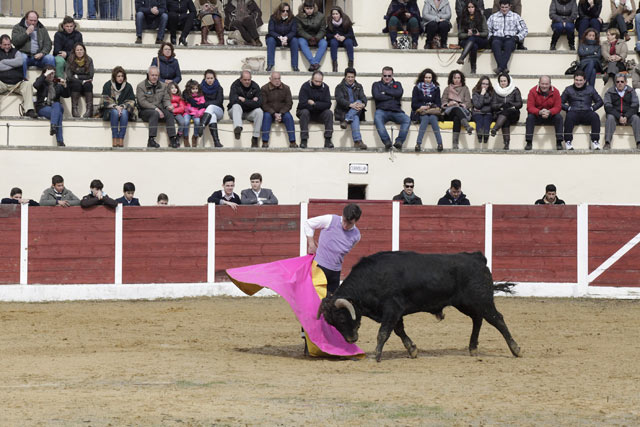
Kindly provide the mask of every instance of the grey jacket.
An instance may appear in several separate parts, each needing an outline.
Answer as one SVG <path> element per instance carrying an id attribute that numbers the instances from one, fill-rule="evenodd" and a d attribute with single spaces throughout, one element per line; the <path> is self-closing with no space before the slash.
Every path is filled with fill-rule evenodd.
<path id="1" fill-rule="evenodd" d="M 136 86 L 136 96 L 138 105 L 140 110 L 145 109 L 154 109 L 156 108 L 165 109 L 171 106 L 171 97 L 167 89 L 167 85 L 159 80 L 155 86 L 151 84 L 147 78 L 146 78 Z"/>
<path id="2" fill-rule="evenodd" d="M 576 0 L 552 0 L 549 9 L 549 16 L 553 24 L 554 23 L 562 23 L 567 22 L 574 23 L 578 16 L 578 8 Z"/>
<path id="3" fill-rule="evenodd" d="M 278 205 L 278 200 L 271 190 L 265 188 L 261 188 L 258 196 L 264 205 Z M 251 188 L 241 191 L 241 205 L 249 204 L 248 205 L 254 204 L 258 204 L 258 200 L 255 194 Z"/>
<path id="4" fill-rule="evenodd" d="M 492 113 L 492 95 L 488 92 L 483 95 L 479 92 L 472 92 L 472 97 L 473 113 Z"/>
<path id="5" fill-rule="evenodd" d="M 439 8 L 436 8 L 435 4 L 433 0 L 425 0 L 422 12 L 422 20 L 425 24 L 429 22 L 436 21 L 440 21 L 440 18 L 450 22 L 452 14 L 449 0 L 441 0 Z"/>
<path id="6" fill-rule="evenodd" d="M 60 200 L 66 201 L 72 206 L 80 206 L 80 199 L 76 196 L 71 191 L 66 188 L 62 191 L 61 197 L 56 197 L 60 195 L 54 191 L 53 187 L 49 187 L 44 190 L 40 198 L 39 202 L 41 206 L 56 206 L 59 199 Z"/>

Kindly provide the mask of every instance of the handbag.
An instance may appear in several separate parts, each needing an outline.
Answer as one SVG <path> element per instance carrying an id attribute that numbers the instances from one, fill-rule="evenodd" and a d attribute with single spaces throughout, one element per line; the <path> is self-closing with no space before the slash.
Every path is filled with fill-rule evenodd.
<path id="1" fill-rule="evenodd" d="M 411 43 L 412 43 L 410 35 L 406 32 L 397 35 L 397 45 L 399 49 L 403 50 L 407 50 L 411 48 Z"/>
<path id="2" fill-rule="evenodd" d="M 570 66 L 564 73 L 566 75 L 574 75 L 577 70 L 579 66 L 579 62 L 577 61 L 573 61 Z"/>
<path id="3" fill-rule="evenodd" d="M 439 116 L 442 114 L 442 110 L 440 107 L 436 106 L 433 106 L 425 110 L 423 114 L 426 115 L 435 115 Z"/>
<path id="4" fill-rule="evenodd" d="M 241 70 L 249 70 L 253 72 L 259 72 L 265 70 L 265 66 L 266 58 L 263 56 L 257 56 L 253 57 L 249 57 L 242 59 L 242 63 Z"/>

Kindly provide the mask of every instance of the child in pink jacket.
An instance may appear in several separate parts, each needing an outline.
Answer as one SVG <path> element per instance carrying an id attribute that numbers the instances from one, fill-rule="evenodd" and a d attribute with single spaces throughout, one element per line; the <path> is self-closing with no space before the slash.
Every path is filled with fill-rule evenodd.
<path id="1" fill-rule="evenodd" d="M 205 112 L 205 99 L 200 86 L 198 82 L 194 80 L 189 80 L 186 85 L 183 95 L 186 104 L 185 111 L 186 126 L 185 135 L 188 135 L 189 122 L 193 119 L 194 127 L 194 133 L 192 137 L 192 146 L 197 148 L 198 138 L 202 136 L 204 127 L 207 124 L 201 124 L 201 120 Z"/>

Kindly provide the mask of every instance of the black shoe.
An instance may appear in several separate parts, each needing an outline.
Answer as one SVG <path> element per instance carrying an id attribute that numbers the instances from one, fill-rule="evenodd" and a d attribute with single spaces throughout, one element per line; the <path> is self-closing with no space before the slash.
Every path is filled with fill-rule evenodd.
<path id="1" fill-rule="evenodd" d="M 611 149 L 611 145 L 610 142 L 605 142 L 603 149 L 605 150 L 609 150 Z"/>
<path id="2" fill-rule="evenodd" d="M 490 130 L 490 135 L 493 137 L 495 137 L 497 133 L 497 130 L 495 128 L 495 127 Z"/>
<path id="3" fill-rule="evenodd" d="M 25 112 L 25 116 L 35 119 L 39 118 L 38 117 L 38 116 L 34 109 L 31 109 Z"/>
<path id="4" fill-rule="evenodd" d="M 158 143 L 156 142 L 154 137 L 150 137 L 148 140 L 147 147 L 154 148 L 158 148 L 160 147 Z"/>
<path id="5" fill-rule="evenodd" d="M 299 69 L 299 68 L 300 67 L 292 67 L 292 71 L 297 72 L 301 71 Z"/>
<path id="6" fill-rule="evenodd" d="M 252 137 L 251 140 L 251 147 L 254 148 L 258 148 L 258 144 L 259 142 L 257 137 Z"/>
<path id="7" fill-rule="evenodd" d="M 64 147 L 65 147 L 65 143 L 62 141 L 57 141 L 57 146 Z"/>
<path id="8" fill-rule="evenodd" d="M 267 65 L 266 70 L 268 72 L 272 71 L 273 67 L 273 65 Z"/>
<path id="9" fill-rule="evenodd" d="M 636 149 L 640 150 L 640 142 L 639 140 L 636 144 Z"/>
<path id="10" fill-rule="evenodd" d="M 556 149 L 559 150 L 563 150 L 563 148 L 562 141 L 557 141 L 556 144 Z"/>
<path id="11" fill-rule="evenodd" d="M 604 84 L 606 85 L 609 79 L 609 75 L 606 73 L 604 73 L 602 77 Z"/>
<path id="12" fill-rule="evenodd" d="M 529 151 L 532 150 L 532 142 L 528 141 L 525 146 L 525 150 Z"/>
<path id="13" fill-rule="evenodd" d="M 415 152 L 421 152 L 421 146 L 420 144 L 416 144 L 415 149 L 414 147 Z"/>
<path id="14" fill-rule="evenodd" d="M 179 144 L 176 136 L 172 136 L 174 137 L 170 137 L 169 147 L 174 148 L 179 148 Z"/>
<path id="15" fill-rule="evenodd" d="M 223 146 L 220 142 L 219 140 L 215 140 L 214 143 L 214 147 L 218 148 L 222 148 Z"/>
<path id="16" fill-rule="evenodd" d="M 52 136 L 56 134 L 57 130 L 57 126 L 53 124 L 51 124 L 50 127 L 50 135 Z"/>
<path id="17" fill-rule="evenodd" d="M 384 146 L 387 151 L 391 150 L 392 146 L 391 142 L 386 142 L 385 141 Z"/>
<path id="18" fill-rule="evenodd" d="M 334 148 L 334 146 L 330 138 L 325 138 L 324 147 L 325 148 Z"/>
<path id="19" fill-rule="evenodd" d="M 300 148 L 307 148 L 307 140 L 305 139 L 301 139 Z"/>
<path id="20" fill-rule="evenodd" d="M 161 45 L 163 42 L 164 41 L 160 39 L 156 39 L 155 44 Z"/>
<path id="21" fill-rule="evenodd" d="M 347 125 L 346 121 L 342 120 L 341 122 L 340 120 L 340 128 L 343 129 L 347 129 Z"/>
<path id="22" fill-rule="evenodd" d="M 507 142 L 508 143 L 504 143 L 503 149 L 505 150 L 509 150 L 509 145 L 511 145 Z"/>
<path id="23" fill-rule="evenodd" d="M 437 150 L 438 152 L 442 152 L 443 150 L 443 146 L 442 144 L 438 144 L 437 146 Z"/>
<path id="24" fill-rule="evenodd" d="M 557 44 L 552 42 L 550 46 L 550 50 L 553 51 L 557 50 L 556 45 Z"/>
<path id="25" fill-rule="evenodd" d="M 136 39 L 134 43 L 137 44 L 142 44 L 142 38 L 140 37 L 136 37 Z"/>
<path id="26" fill-rule="evenodd" d="M 523 43 L 518 43 L 517 46 L 517 50 L 526 50 L 524 51 L 528 50 L 524 45 Z"/>
<path id="27" fill-rule="evenodd" d="M 234 128 L 234 136 L 236 140 L 239 140 L 243 129 L 243 128 L 239 126 Z"/>
<path id="28" fill-rule="evenodd" d="M 170 39 L 171 44 L 175 46 L 176 45 L 176 41 L 177 41 L 175 36 L 171 36 Z"/>
<path id="29" fill-rule="evenodd" d="M 393 146 L 394 147 L 398 150 L 402 150 L 402 147 L 403 143 L 398 141 L 394 143 Z"/>

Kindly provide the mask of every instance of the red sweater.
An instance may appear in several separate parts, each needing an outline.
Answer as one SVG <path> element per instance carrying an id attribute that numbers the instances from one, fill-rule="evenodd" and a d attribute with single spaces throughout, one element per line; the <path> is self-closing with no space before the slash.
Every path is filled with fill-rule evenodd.
<path id="1" fill-rule="evenodd" d="M 553 115 L 559 114 L 562 108 L 561 103 L 561 96 L 559 92 L 555 87 L 551 86 L 546 97 L 540 92 L 537 85 L 529 91 L 527 102 L 527 111 L 532 114 L 539 115 L 539 111 L 542 109 L 548 109 L 551 113 Z"/>

